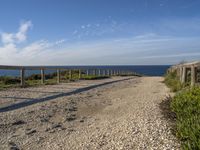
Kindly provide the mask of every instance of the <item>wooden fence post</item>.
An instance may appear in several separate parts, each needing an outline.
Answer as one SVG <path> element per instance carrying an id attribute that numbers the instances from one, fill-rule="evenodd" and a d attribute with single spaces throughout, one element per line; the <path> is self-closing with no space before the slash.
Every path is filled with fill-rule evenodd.
<path id="1" fill-rule="evenodd" d="M 57 83 L 60 83 L 60 69 L 57 69 Z"/>
<path id="2" fill-rule="evenodd" d="M 87 68 L 86 72 L 86 75 L 89 76 L 89 70 Z"/>
<path id="3" fill-rule="evenodd" d="M 44 84 L 45 78 L 45 76 L 44 69 L 41 69 L 41 84 Z"/>
<path id="4" fill-rule="evenodd" d="M 81 79 L 81 75 L 82 73 L 81 69 L 79 69 L 79 79 Z"/>
<path id="5" fill-rule="evenodd" d="M 21 84 L 20 82 L 21 87 L 24 87 L 25 85 L 25 71 L 23 67 L 20 71 Z"/>
<path id="6" fill-rule="evenodd" d="M 179 75 L 180 81 L 182 81 L 182 77 L 183 69 L 182 67 L 179 67 Z"/>
<path id="7" fill-rule="evenodd" d="M 72 70 L 70 68 L 69 73 L 69 79 L 72 79 Z"/>
<path id="8" fill-rule="evenodd" d="M 192 64 L 191 69 L 191 86 L 194 86 L 196 81 L 196 71 L 194 66 Z"/>
<path id="9" fill-rule="evenodd" d="M 185 83 L 186 79 L 186 67 L 183 67 L 182 72 L 182 78 L 181 82 L 184 83 Z"/>
<path id="10" fill-rule="evenodd" d="M 99 68 L 98 75 L 99 76 L 101 76 L 101 70 Z"/>

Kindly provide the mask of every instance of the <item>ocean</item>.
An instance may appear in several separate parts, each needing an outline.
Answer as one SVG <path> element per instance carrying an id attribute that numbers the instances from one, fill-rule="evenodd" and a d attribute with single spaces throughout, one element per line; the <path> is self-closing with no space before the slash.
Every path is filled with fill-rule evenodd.
<path id="1" fill-rule="evenodd" d="M 136 72 L 143 75 L 150 76 L 163 76 L 166 72 L 166 70 L 171 66 L 169 65 L 132 65 L 124 66 L 126 65 L 122 65 L 118 66 L 58 66 L 61 68 L 65 68 L 69 69 L 74 68 L 74 69 L 78 68 L 83 69 L 94 69 L 92 68 L 99 69 L 110 69 L 123 70 L 127 70 Z M 19 76 L 20 73 L 19 70 L 1 70 L 0 68 L 0 76 Z M 26 76 L 28 76 L 32 74 L 39 74 L 40 72 L 40 70 L 28 70 L 24 73 L 26 73 Z M 54 72 L 56 71 L 45 70 L 45 73 L 49 73 Z M 51 66 L 51 68 L 57 67 L 55 66 Z"/>

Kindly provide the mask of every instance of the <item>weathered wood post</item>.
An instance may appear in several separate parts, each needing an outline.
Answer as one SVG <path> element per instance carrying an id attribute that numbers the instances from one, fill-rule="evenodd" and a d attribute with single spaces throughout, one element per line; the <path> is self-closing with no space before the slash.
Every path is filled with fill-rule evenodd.
<path id="1" fill-rule="evenodd" d="M 107 70 L 107 76 L 110 76 L 110 70 Z"/>
<path id="2" fill-rule="evenodd" d="M 41 69 L 41 84 L 44 84 L 45 78 L 45 76 L 44 69 Z"/>
<path id="3" fill-rule="evenodd" d="M 109 70 L 106 70 L 106 75 L 109 76 Z"/>
<path id="4" fill-rule="evenodd" d="M 182 69 L 182 78 L 181 83 L 185 83 L 186 79 L 186 68 L 185 65 Z"/>
<path id="5" fill-rule="evenodd" d="M 57 83 L 60 83 L 60 69 L 57 69 Z"/>
<path id="6" fill-rule="evenodd" d="M 196 81 L 196 73 L 195 66 L 193 64 L 191 67 L 191 86 L 194 86 Z"/>
<path id="7" fill-rule="evenodd" d="M 179 75 L 180 81 L 182 81 L 182 77 L 183 69 L 182 67 L 179 67 Z"/>
<path id="8" fill-rule="evenodd" d="M 72 70 L 70 68 L 69 73 L 69 79 L 72 79 Z"/>
<path id="9" fill-rule="evenodd" d="M 98 76 L 101 76 L 101 70 L 99 68 L 98 72 Z"/>
<path id="10" fill-rule="evenodd" d="M 86 75 L 89 76 L 89 70 L 87 68 L 86 72 Z"/>
<path id="11" fill-rule="evenodd" d="M 79 79 L 81 79 L 82 70 L 80 68 L 79 71 Z"/>
<path id="12" fill-rule="evenodd" d="M 23 67 L 20 71 L 21 84 L 20 82 L 21 87 L 24 87 L 25 85 L 25 69 Z"/>

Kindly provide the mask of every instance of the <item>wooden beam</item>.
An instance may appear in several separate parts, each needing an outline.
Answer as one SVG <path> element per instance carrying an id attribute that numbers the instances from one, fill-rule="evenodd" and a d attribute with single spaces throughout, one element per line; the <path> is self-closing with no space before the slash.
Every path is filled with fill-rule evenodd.
<path id="1" fill-rule="evenodd" d="M 20 82 L 21 87 L 24 87 L 25 85 L 25 71 L 23 67 L 20 71 L 21 84 Z"/>
<path id="2" fill-rule="evenodd" d="M 60 69 L 57 69 L 57 82 L 59 85 L 60 81 Z"/>
<path id="3" fill-rule="evenodd" d="M 44 69 L 41 69 L 41 84 L 44 84 L 45 80 L 45 76 Z"/>
<path id="4" fill-rule="evenodd" d="M 86 70 L 86 75 L 89 76 L 89 70 Z"/>
<path id="5" fill-rule="evenodd" d="M 72 79 L 72 70 L 69 70 L 69 79 Z"/>
<path id="6" fill-rule="evenodd" d="M 79 79 L 81 79 L 81 75 L 82 73 L 81 69 L 79 69 Z"/>
<path id="7" fill-rule="evenodd" d="M 193 66 L 191 66 L 191 86 L 194 86 L 196 81 L 196 74 L 195 67 Z"/>
<path id="8" fill-rule="evenodd" d="M 99 68 L 98 72 L 98 76 L 101 76 L 101 70 Z"/>
<path id="9" fill-rule="evenodd" d="M 182 81 L 182 77 L 183 69 L 182 67 L 179 67 L 179 77 L 180 81 Z"/>
<path id="10" fill-rule="evenodd" d="M 181 83 L 185 83 L 186 79 L 186 67 L 183 67 L 182 69 L 182 73 L 181 78 L 182 76 L 181 80 Z"/>

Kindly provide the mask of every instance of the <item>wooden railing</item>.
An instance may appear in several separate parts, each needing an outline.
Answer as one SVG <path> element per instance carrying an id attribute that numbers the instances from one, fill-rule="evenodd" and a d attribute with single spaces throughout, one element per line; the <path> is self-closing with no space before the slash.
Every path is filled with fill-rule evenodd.
<path id="1" fill-rule="evenodd" d="M 129 70 L 125 70 L 108 68 L 104 69 L 94 68 L 88 68 L 84 69 L 80 67 L 81 68 L 70 68 L 60 67 L 42 66 L 12 66 L 0 65 L 0 70 L 19 70 L 20 72 L 20 84 L 23 88 L 25 85 L 25 71 L 28 70 L 40 70 L 41 78 L 41 84 L 44 84 L 45 82 L 45 70 L 55 70 L 56 73 L 57 71 L 57 83 L 60 83 L 61 79 L 60 77 L 61 71 L 65 71 L 68 70 L 69 72 L 69 78 L 72 78 L 72 71 L 74 70 L 78 71 L 78 78 L 81 79 L 83 73 L 87 76 L 91 75 L 100 76 L 112 76 L 129 75 L 135 75 L 139 76 L 140 75 L 134 72 Z"/>
<path id="2" fill-rule="evenodd" d="M 189 81 L 190 81 L 190 85 L 193 86 L 198 83 L 199 85 L 200 79 L 200 62 L 196 61 L 198 62 L 184 63 L 176 65 L 173 66 L 168 69 L 168 72 L 176 72 L 178 77 L 181 82 L 181 83 L 185 83 Z"/>

